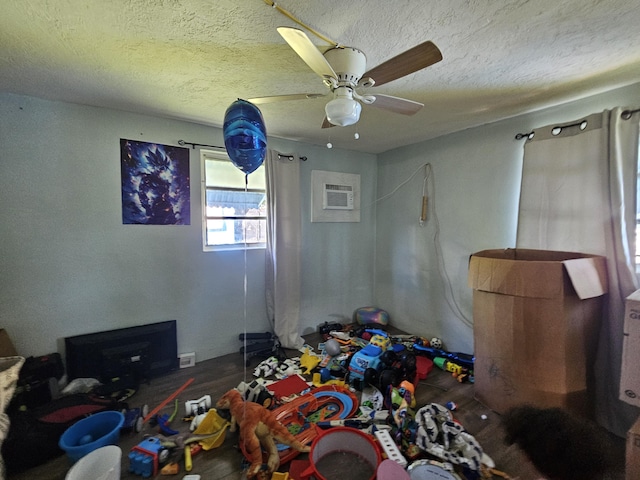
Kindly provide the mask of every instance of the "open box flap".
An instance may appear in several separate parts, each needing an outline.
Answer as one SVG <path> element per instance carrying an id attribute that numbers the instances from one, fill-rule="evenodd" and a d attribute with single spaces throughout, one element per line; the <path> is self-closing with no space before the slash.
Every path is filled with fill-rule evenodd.
<path id="1" fill-rule="evenodd" d="M 600 296 L 607 292 L 607 281 L 606 272 L 601 263 L 597 264 L 593 258 L 565 260 L 563 263 L 578 297 L 582 300 Z"/>

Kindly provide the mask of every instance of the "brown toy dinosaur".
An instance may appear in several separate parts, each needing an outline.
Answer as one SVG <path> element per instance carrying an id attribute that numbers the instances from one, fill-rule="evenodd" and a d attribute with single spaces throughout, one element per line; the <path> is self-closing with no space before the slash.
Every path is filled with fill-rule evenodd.
<path id="1" fill-rule="evenodd" d="M 229 431 L 233 433 L 236 429 L 236 422 L 239 427 L 240 442 L 243 442 L 244 450 L 251 464 L 247 473 L 247 478 L 252 478 L 260 471 L 263 461 L 262 446 L 268 452 L 267 464 L 269 477 L 279 466 L 280 460 L 275 441 L 289 446 L 301 452 L 310 452 L 310 447 L 304 445 L 295 438 L 283 425 L 278 422 L 273 413 L 257 403 L 245 401 L 239 391 L 232 389 L 223 395 L 216 404 L 217 409 L 229 409 L 231 414 L 231 425 Z"/>

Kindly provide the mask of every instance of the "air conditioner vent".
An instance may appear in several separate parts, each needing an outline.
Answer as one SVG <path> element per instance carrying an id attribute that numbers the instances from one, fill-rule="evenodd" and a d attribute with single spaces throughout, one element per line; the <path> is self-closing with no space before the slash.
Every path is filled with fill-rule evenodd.
<path id="1" fill-rule="evenodd" d="M 328 210 L 353 210 L 354 206 L 354 201 L 353 186 L 349 185 L 329 184 L 325 183 L 323 190 L 323 209 Z"/>

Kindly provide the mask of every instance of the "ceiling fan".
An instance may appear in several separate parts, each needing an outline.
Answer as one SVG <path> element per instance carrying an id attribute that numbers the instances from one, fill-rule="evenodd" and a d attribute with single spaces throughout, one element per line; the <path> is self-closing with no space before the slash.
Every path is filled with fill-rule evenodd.
<path id="1" fill-rule="evenodd" d="M 326 116 L 321 128 L 354 125 L 359 119 L 361 111 L 361 103 L 405 115 L 413 115 L 425 105 L 419 102 L 383 94 L 361 94 L 356 90 L 382 85 L 432 65 L 442 60 L 442 54 L 436 45 L 429 41 L 420 44 L 367 71 L 365 54 L 357 48 L 338 46 L 329 49 L 323 54 L 302 30 L 290 27 L 280 27 L 276 30 L 309 67 L 320 76 L 334 98 L 325 105 Z M 249 101 L 255 104 L 262 104 L 287 100 L 312 99 L 329 95 L 310 93 L 308 94 L 293 94 L 250 98 Z"/>

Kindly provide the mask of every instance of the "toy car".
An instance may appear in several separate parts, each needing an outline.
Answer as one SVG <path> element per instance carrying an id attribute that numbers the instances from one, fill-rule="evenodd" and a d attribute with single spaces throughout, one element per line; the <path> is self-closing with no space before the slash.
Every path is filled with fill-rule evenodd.
<path id="1" fill-rule="evenodd" d="M 144 418 L 148 415 L 149 412 L 148 405 L 144 405 L 140 408 L 124 409 L 121 411 L 124 416 L 124 422 L 121 428 L 121 432 L 129 432 L 134 431 L 139 434 L 142 430 Z"/>

